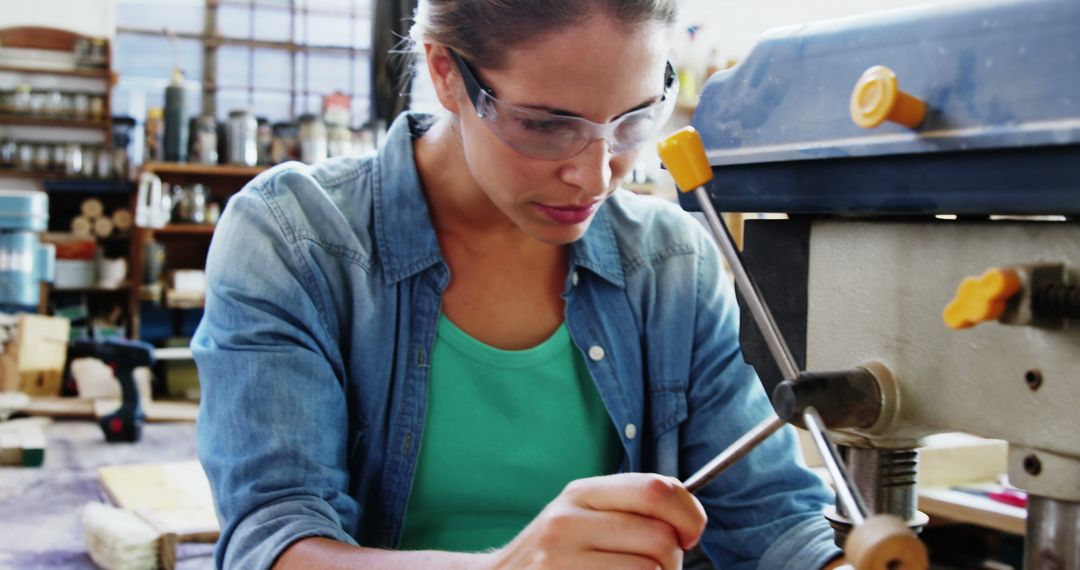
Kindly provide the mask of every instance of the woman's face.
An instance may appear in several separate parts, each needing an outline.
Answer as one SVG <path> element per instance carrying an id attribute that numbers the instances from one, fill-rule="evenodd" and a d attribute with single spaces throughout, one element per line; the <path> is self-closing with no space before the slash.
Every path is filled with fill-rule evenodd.
<path id="1" fill-rule="evenodd" d="M 575 27 L 541 37 L 509 51 L 500 70 L 476 69 L 480 83 L 493 90 L 499 102 L 577 116 L 602 124 L 662 99 L 666 72 L 668 28 L 656 23 L 627 28 L 603 16 L 593 16 Z M 597 209 L 627 174 L 636 160 L 637 151 L 612 154 L 606 141 L 594 140 L 576 156 L 560 160 L 535 159 L 509 147 L 478 114 L 455 70 L 453 105 L 460 120 L 460 135 L 469 171 L 483 194 L 507 218 L 529 236 L 549 244 L 562 245 L 575 241 L 585 233 Z"/>

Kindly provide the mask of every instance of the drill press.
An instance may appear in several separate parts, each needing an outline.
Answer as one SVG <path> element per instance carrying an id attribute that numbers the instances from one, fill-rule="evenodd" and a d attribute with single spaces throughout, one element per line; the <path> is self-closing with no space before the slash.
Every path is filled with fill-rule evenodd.
<path id="1" fill-rule="evenodd" d="M 890 513 L 916 531 L 927 519 L 916 510 L 917 448 L 922 437 L 944 431 L 961 431 L 1009 441 L 1008 473 L 1011 483 L 1029 492 L 1026 568 L 1080 569 L 1080 415 L 1075 413 L 1080 387 L 1071 380 L 1080 363 L 1080 226 L 1080 202 L 1080 76 L 1073 72 L 1080 57 L 1080 5 L 1067 0 L 959 2 L 769 32 L 741 64 L 714 76 L 707 82 L 692 122 L 700 136 L 706 172 L 679 186 L 696 192 L 679 196 L 684 209 L 704 210 L 722 243 L 726 231 L 715 212 L 785 212 L 790 219 L 747 224 L 740 261 L 757 282 L 739 287 L 744 355 L 756 369 L 781 419 L 816 430 L 806 410 L 818 412 L 832 439 L 841 444 L 846 474 L 838 470 L 839 488 L 853 487 L 870 513 Z M 840 542 L 862 516 L 858 502 L 843 498 L 829 516 Z"/>

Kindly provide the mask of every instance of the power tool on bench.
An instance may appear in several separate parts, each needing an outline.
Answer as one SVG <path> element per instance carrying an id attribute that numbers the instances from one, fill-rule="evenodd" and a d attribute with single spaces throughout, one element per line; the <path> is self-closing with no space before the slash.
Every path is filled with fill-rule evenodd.
<path id="1" fill-rule="evenodd" d="M 73 341 L 68 347 L 68 365 L 64 375 L 66 385 L 71 387 L 70 372 L 71 362 L 80 358 L 96 358 L 111 367 L 121 386 L 122 396 L 121 408 L 98 419 L 108 442 L 134 442 L 140 440 L 144 415 L 141 407 L 139 393 L 134 376 L 134 370 L 139 367 L 153 365 L 154 359 L 152 346 L 144 342 L 119 339 L 106 339 L 102 340 L 85 339 Z"/>

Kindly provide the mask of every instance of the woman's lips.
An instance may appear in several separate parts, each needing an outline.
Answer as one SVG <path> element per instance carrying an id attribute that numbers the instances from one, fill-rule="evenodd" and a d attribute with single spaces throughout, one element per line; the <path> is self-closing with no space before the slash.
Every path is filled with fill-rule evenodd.
<path id="1" fill-rule="evenodd" d="M 602 201 L 596 201 L 589 204 L 578 206 L 553 206 L 541 204 L 536 204 L 537 208 L 545 215 L 557 223 L 565 225 L 569 225 L 578 224 L 585 221 L 594 214 Z"/>

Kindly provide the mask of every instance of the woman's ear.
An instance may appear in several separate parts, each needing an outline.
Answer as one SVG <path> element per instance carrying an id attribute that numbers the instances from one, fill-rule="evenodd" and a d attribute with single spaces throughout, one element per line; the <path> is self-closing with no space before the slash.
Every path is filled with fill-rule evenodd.
<path id="1" fill-rule="evenodd" d="M 463 87 L 452 58 L 447 47 L 440 45 L 425 43 L 424 47 L 428 70 L 438 99 L 441 105 L 451 113 L 458 114 L 459 110 L 459 94 Z"/>

